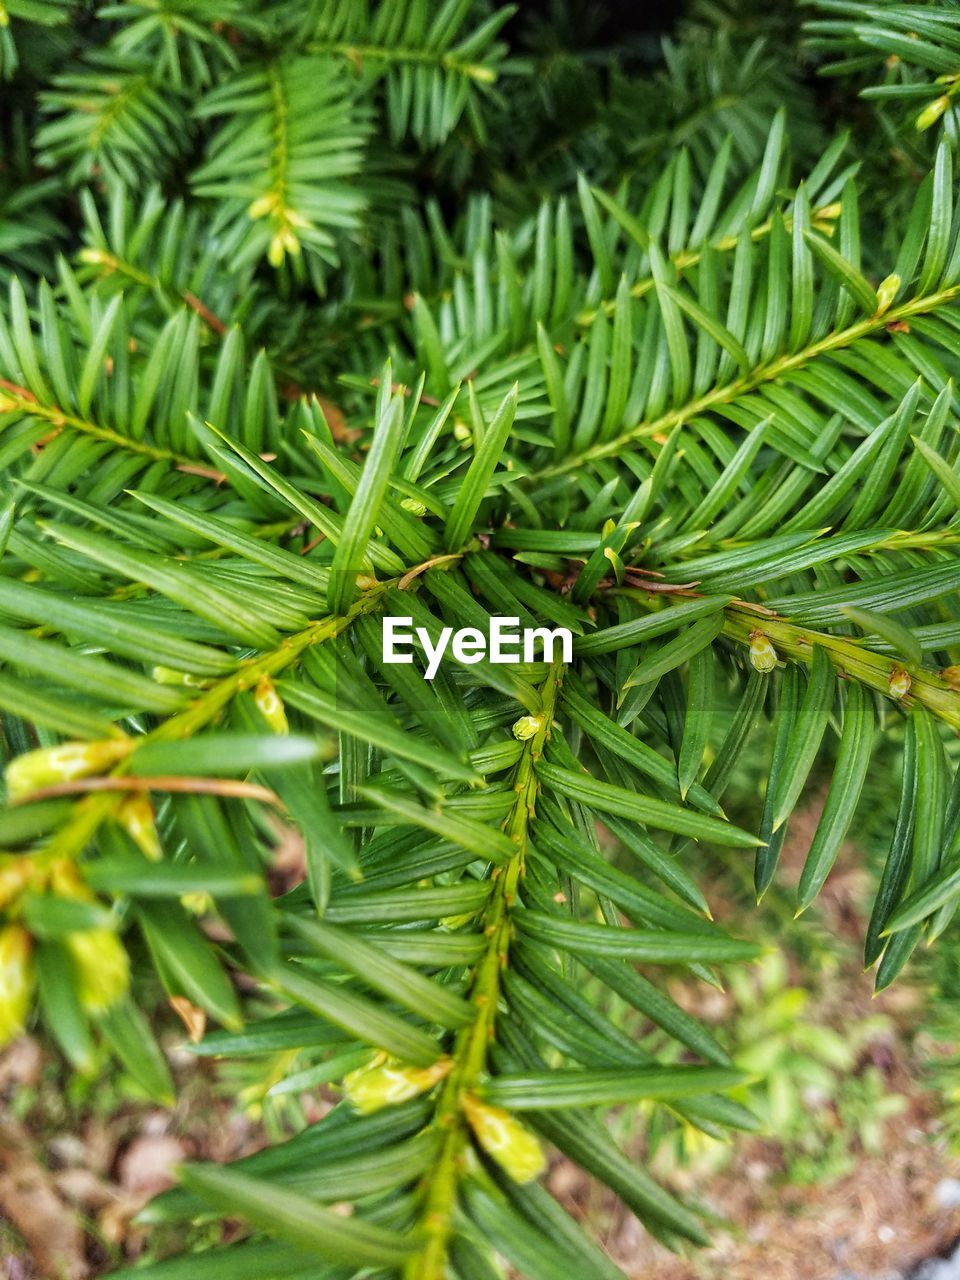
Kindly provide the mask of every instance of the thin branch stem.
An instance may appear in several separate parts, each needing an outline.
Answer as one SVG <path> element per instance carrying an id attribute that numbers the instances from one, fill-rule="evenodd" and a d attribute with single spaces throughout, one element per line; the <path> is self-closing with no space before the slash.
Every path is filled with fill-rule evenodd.
<path id="1" fill-rule="evenodd" d="M 196 460 L 167 449 L 152 445 L 66 412 L 57 405 L 43 405 L 26 389 L 0 378 L 0 412 L 16 411 L 49 422 L 56 435 L 65 426 L 124 449 L 141 454 L 154 460 L 169 461 L 179 465 L 194 466 Z"/>
<path id="2" fill-rule="evenodd" d="M 121 792 L 125 793 L 168 792 L 217 795 L 234 798 L 253 799 L 281 807 L 280 797 L 270 789 L 244 780 L 166 775 L 156 775 L 147 777 L 117 776 L 88 778 L 59 783 L 33 791 L 28 795 L 10 801 L 11 807 L 48 799 L 94 792 Z"/>
<path id="3" fill-rule="evenodd" d="M 622 432 L 613 439 L 596 443 L 578 454 L 573 454 L 538 471 L 531 471 L 528 478 L 538 480 L 568 473 L 600 459 L 618 455 L 638 440 L 666 434 L 674 427 L 718 406 L 727 404 L 745 394 L 803 368 L 818 357 L 843 349 L 884 330 L 890 325 L 935 310 L 960 296 L 960 283 L 937 292 L 910 300 L 881 314 L 868 317 L 795 352 L 778 357 L 652 420 L 642 421 Z"/>
<path id="4" fill-rule="evenodd" d="M 758 628 L 770 639 L 780 656 L 807 665 L 812 661 L 814 644 L 824 650 L 841 677 L 855 680 L 891 698 L 908 708 L 914 702 L 922 703 L 934 716 L 960 732 L 960 693 L 949 685 L 938 673 L 913 667 L 905 661 L 874 652 L 852 638 L 833 635 L 808 628 L 781 617 L 759 617 L 739 603 L 725 607 L 724 634 L 741 643 L 749 643 L 750 633 Z M 905 671 L 910 675 L 910 688 L 905 696 L 896 699 L 891 691 L 891 683 L 896 675 Z"/>
<path id="5" fill-rule="evenodd" d="M 221 337 L 228 333 L 227 325 L 192 291 L 180 288 L 156 275 L 144 271 L 109 250 L 98 247 L 89 247 L 80 251 L 79 257 L 81 262 L 102 269 L 104 275 L 115 273 L 126 277 L 133 282 L 165 294 L 194 311 L 204 322 L 212 332 Z"/>
<path id="6" fill-rule="evenodd" d="M 426 1241 L 424 1249 L 408 1261 L 403 1280 L 444 1280 L 459 1178 L 469 1134 L 462 1098 L 478 1084 L 485 1068 L 488 1047 L 493 1037 L 500 992 L 500 976 L 507 963 L 512 932 L 511 911 L 517 899 L 518 885 L 524 869 L 530 819 L 534 816 L 538 785 L 534 768 L 552 728 L 554 709 L 562 679 L 562 665 L 554 663 L 540 690 L 542 703 L 541 722 L 536 735 L 527 741 L 512 776 L 515 799 L 502 828 L 516 845 L 516 852 L 509 861 L 493 870 L 495 884 L 481 921 L 487 945 L 474 970 L 469 999 L 476 1012 L 473 1021 L 459 1032 L 453 1051 L 454 1064 L 438 1101 L 434 1124 L 444 1133 L 440 1152 L 425 1184 L 422 1220 Z"/>
<path id="7" fill-rule="evenodd" d="M 308 50 L 312 53 L 324 53 L 342 57 L 349 61 L 357 72 L 361 71 L 364 60 L 383 63 L 428 66 L 433 66 L 485 84 L 494 83 L 497 73 L 485 64 L 465 61 L 441 50 L 406 47 L 355 44 L 348 41 L 331 41 L 317 40 L 311 42 Z"/>
<path id="8" fill-rule="evenodd" d="M 297 634 L 285 638 L 277 648 L 240 664 L 236 670 L 216 682 L 185 710 L 165 721 L 139 741 L 138 746 L 150 742 L 168 742 L 187 739 L 215 719 L 237 694 L 253 688 L 263 676 L 273 676 L 296 661 L 307 648 L 337 636 L 359 616 L 377 606 L 385 591 L 396 584 L 396 579 L 369 587 L 342 617 L 325 617 Z M 117 809 L 118 796 L 107 792 L 87 796 L 74 810 L 68 823 L 51 838 L 48 848 L 56 857 L 76 857 L 82 852 L 100 826 Z M 113 777 L 125 777 L 129 762 L 123 762 L 114 769 Z"/>
<path id="9" fill-rule="evenodd" d="M 807 665 L 812 661 L 814 645 L 820 647 L 831 660 L 841 678 L 854 679 L 908 708 L 914 702 L 922 703 L 935 717 L 960 732 L 960 692 L 937 672 L 915 667 L 906 661 L 875 652 L 854 638 L 834 635 L 803 626 L 762 606 L 738 600 L 725 606 L 722 634 L 740 644 L 749 645 L 751 633 L 759 630 L 771 641 L 781 658 Z M 910 686 L 906 696 L 896 697 L 891 690 L 891 682 L 903 671 L 910 676 Z M 616 588 L 609 594 L 621 594 L 644 603 L 647 593 L 635 588 Z M 702 592 L 688 592 L 697 597 Z"/>

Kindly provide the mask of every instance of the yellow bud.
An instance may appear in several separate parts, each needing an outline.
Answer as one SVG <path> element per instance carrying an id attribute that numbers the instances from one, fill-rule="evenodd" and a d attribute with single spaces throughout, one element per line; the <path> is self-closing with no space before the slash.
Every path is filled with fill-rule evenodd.
<path id="1" fill-rule="evenodd" d="M 469 443 L 472 439 L 472 432 L 468 424 L 459 419 L 454 422 L 453 433 L 454 437 L 458 442 Z"/>
<path id="2" fill-rule="evenodd" d="M 155 824 L 153 806 L 148 796 L 144 793 L 134 793 L 123 800 L 116 813 L 117 821 L 134 841 L 146 858 L 155 861 L 162 859 L 162 852 Z"/>
<path id="3" fill-rule="evenodd" d="M 277 734 L 288 734 L 289 728 L 284 703 L 278 694 L 272 681 L 269 676 L 263 675 L 255 688 L 253 696 L 256 706 L 273 731 Z"/>
<path id="4" fill-rule="evenodd" d="M 749 653 L 750 661 L 755 670 L 762 673 L 768 673 L 776 667 L 778 659 L 776 650 L 768 637 L 761 630 L 754 630 L 749 637 Z"/>
<path id="5" fill-rule="evenodd" d="M 356 575 L 356 585 L 359 590 L 364 591 L 374 588 L 378 585 L 378 581 L 374 575 L 360 573 Z"/>
<path id="6" fill-rule="evenodd" d="M 277 204 L 278 200 L 276 193 L 270 192 L 253 201 L 248 208 L 248 215 L 251 219 L 256 220 L 267 215 L 273 211 Z"/>
<path id="7" fill-rule="evenodd" d="M 376 1055 L 368 1064 L 346 1075 L 343 1081 L 345 1095 L 356 1109 L 363 1113 L 371 1113 L 388 1106 L 399 1104 L 431 1089 L 449 1074 L 452 1064 L 450 1058 L 442 1058 L 427 1068 L 406 1066 L 381 1054 Z"/>
<path id="8" fill-rule="evenodd" d="M 897 667 L 892 670 L 888 679 L 888 685 L 891 696 L 896 699 L 902 699 L 909 693 L 912 682 L 910 674 L 902 668 Z"/>
<path id="9" fill-rule="evenodd" d="M 408 497 L 401 500 L 400 506 L 404 509 L 417 517 L 425 516 L 427 508 L 422 501 L 411 497 Z"/>
<path id="10" fill-rule="evenodd" d="M 494 83 L 497 77 L 497 73 L 493 68 L 480 64 L 471 64 L 465 68 L 465 72 L 473 79 L 481 83 L 490 84 Z"/>
<path id="11" fill-rule="evenodd" d="M 107 251 L 93 247 L 86 247 L 81 249 L 78 255 L 81 262 L 92 265 L 108 265 L 114 261 L 112 257 Z"/>
<path id="12" fill-rule="evenodd" d="M 20 896 L 30 883 L 34 875 L 35 865 L 28 855 L 9 855 L 0 859 L 0 907 L 4 907 Z"/>
<path id="13" fill-rule="evenodd" d="M 294 256 L 300 255 L 301 249 L 301 245 L 299 240 L 289 227 L 285 227 L 279 234 L 281 234 L 284 250 L 288 253 Z"/>
<path id="14" fill-rule="evenodd" d="M 876 315 L 880 316 L 886 313 L 893 302 L 901 286 L 901 277 L 896 274 L 891 274 L 882 281 L 877 289 L 878 305 Z"/>
<path id="15" fill-rule="evenodd" d="M 463 1108 L 475 1136 L 482 1149 L 494 1159 L 515 1182 L 528 1182 L 537 1177 L 545 1169 L 545 1159 L 537 1137 L 506 1110 L 485 1104 L 468 1092 L 463 1098 Z"/>
<path id="16" fill-rule="evenodd" d="M 79 899 L 89 902 L 95 900 L 93 893 L 82 879 L 76 862 L 71 858 L 60 858 L 49 865 L 49 889 L 57 896 Z"/>
<path id="17" fill-rule="evenodd" d="M 283 235 L 280 233 L 275 233 L 272 237 L 269 243 L 267 254 L 268 261 L 272 267 L 279 268 L 283 263 L 286 254 Z"/>
<path id="18" fill-rule="evenodd" d="M 539 731 L 543 723 L 543 717 L 529 715 L 520 718 L 512 725 L 513 736 L 520 741 L 525 741 L 534 737 Z"/>
<path id="19" fill-rule="evenodd" d="M 180 898 L 181 905 L 193 915 L 200 916 L 210 913 L 214 908 L 214 901 L 211 894 L 204 890 L 196 890 L 182 894 Z"/>
<path id="20" fill-rule="evenodd" d="M 940 673 L 941 677 L 948 685 L 952 689 L 956 691 L 960 691 L 960 665 L 952 665 L 942 669 Z"/>
<path id="21" fill-rule="evenodd" d="M 126 952 L 116 933 L 107 929 L 94 929 L 74 932 L 67 936 L 66 944 L 75 965 L 79 999 L 83 1007 L 92 1014 L 102 1014 L 123 996 L 129 984 L 129 966 Z"/>
<path id="22" fill-rule="evenodd" d="M 950 96 L 942 95 L 928 104 L 918 116 L 915 123 L 917 131 L 924 131 L 931 127 L 945 112 L 950 104 Z"/>
<path id="23" fill-rule="evenodd" d="M 45 787 L 101 773 L 127 755 L 134 745 L 130 739 L 111 739 L 97 742 L 70 742 L 29 752 L 14 758 L 7 765 L 5 775 L 10 799 L 19 799 Z"/>
<path id="24" fill-rule="evenodd" d="M 25 929 L 16 924 L 9 924 L 0 930 L 0 1046 L 22 1033 L 29 1009 L 33 988 L 33 971 L 31 957 L 31 938 Z"/>

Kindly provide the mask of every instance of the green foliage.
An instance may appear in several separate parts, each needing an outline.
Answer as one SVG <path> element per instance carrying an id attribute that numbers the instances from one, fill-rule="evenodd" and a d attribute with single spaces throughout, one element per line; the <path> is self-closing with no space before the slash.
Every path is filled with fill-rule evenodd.
<path id="1" fill-rule="evenodd" d="M 792 1185 L 824 1185 L 853 1171 L 859 1156 L 883 1153 L 886 1121 L 907 1109 L 908 1099 L 893 1089 L 885 1074 L 867 1061 L 891 1041 L 894 1030 L 888 1017 L 865 1014 L 850 1008 L 846 965 L 858 966 L 855 951 L 831 935 L 820 958 L 819 973 L 813 991 L 790 984 L 788 958 L 781 952 L 768 952 L 754 968 L 731 970 L 726 1012 L 716 1029 L 737 1066 L 752 1079 L 740 1094 L 759 1119 L 765 1139 L 779 1147 L 783 1167 L 776 1175 Z M 730 1143 L 713 1139 L 661 1109 L 648 1115 L 624 1113 L 619 1120 L 623 1129 L 644 1121 L 654 1169 L 661 1177 L 682 1173 L 686 1181 L 705 1179 L 729 1162 L 734 1153 Z M 655 1044 L 656 1031 L 650 1038 L 656 1051 L 663 1053 L 667 1046 Z"/>
<path id="2" fill-rule="evenodd" d="M 69 0 L 5 0 L 0 19 L 0 79 L 7 80 L 11 79 L 20 65 L 20 56 L 18 52 L 18 40 L 25 40 L 29 43 L 36 44 L 45 37 L 49 30 L 63 26 L 70 21 L 72 5 Z"/>
<path id="3" fill-rule="evenodd" d="M 624 45 L 603 71 L 574 44 L 550 60 L 573 10 L 528 37 L 510 8 L 482 3 L 265 5 L 10 5 L 0 39 L 13 109 L 2 140 L 13 184 L 0 201 L 0 684 L 7 797 L 0 813 L 0 1034 L 11 1035 L 38 1016 L 81 1074 L 112 1052 L 144 1093 L 168 1098 L 173 1084 L 138 997 L 155 980 L 187 1020 L 198 1055 L 257 1063 L 260 1099 L 333 1089 L 339 1101 L 325 1120 L 225 1170 L 196 1167 L 145 1212 L 154 1223 L 239 1216 L 252 1239 L 149 1267 L 148 1277 L 401 1274 L 411 1280 L 503 1275 L 500 1258 L 532 1280 L 620 1274 L 536 1180 L 551 1145 L 613 1191 L 666 1246 L 706 1239 L 699 1215 L 617 1147 L 601 1113 L 635 1105 L 715 1139 L 756 1125 L 744 1079 L 715 1035 L 670 997 L 663 972 L 717 984 L 764 949 L 712 915 L 700 873 L 711 848 L 769 893 L 791 819 L 814 780 L 827 779 L 826 799 L 794 897 L 798 912 L 812 906 L 844 842 L 866 824 L 873 770 L 902 755 L 865 950 L 881 988 L 951 923 L 960 898 L 958 461 L 960 238 L 951 122 L 908 154 L 925 167 L 888 202 L 851 88 L 827 103 L 806 85 L 789 18 L 701 8 L 656 53 Z M 502 616 L 574 633 L 573 662 L 444 661 L 433 680 L 383 659 L 382 618 L 407 616 L 430 637 Z M 906 55 L 886 29 L 938 27 L 910 64 L 940 73 L 956 38 L 932 7 L 829 5 L 816 39 Z M 651 1052 L 607 1013 L 614 999 L 663 1036 Z M 745 777 L 757 792 L 759 819 L 722 804 Z M 56 20 L 64 54 L 51 65 L 31 28 Z M 278 847 L 297 850 L 299 874 L 284 882 L 275 868 Z M 563 103 L 590 92 L 562 138 Z"/>
<path id="4" fill-rule="evenodd" d="M 863 96 L 877 100 L 898 100 L 906 102 L 916 113 L 912 122 L 917 130 L 926 131 L 941 121 L 953 140 L 957 130 L 955 95 L 960 85 L 960 36 L 957 29 L 958 10 L 952 0 L 940 5 L 905 5 L 892 0 L 866 4 L 857 0 L 810 0 L 824 16 L 807 24 L 811 46 L 837 58 L 821 67 L 825 74 L 842 75 L 865 73 L 873 78 L 880 72 L 882 81 L 863 88 Z"/>

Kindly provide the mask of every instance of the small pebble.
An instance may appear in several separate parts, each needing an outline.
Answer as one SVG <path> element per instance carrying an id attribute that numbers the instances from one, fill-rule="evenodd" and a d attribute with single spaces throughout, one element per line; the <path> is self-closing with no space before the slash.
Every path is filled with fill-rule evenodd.
<path id="1" fill-rule="evenodd" d="M 945 1178 L 938 1183 L 934 1194 L 938 1206 L 948 1210 L 960 1207 L 960 1179 L 952 1178 Z"/>

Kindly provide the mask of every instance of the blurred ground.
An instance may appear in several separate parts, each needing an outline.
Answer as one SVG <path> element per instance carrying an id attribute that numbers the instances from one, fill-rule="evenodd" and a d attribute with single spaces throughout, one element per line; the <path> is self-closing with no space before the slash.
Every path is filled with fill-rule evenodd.
<path id="1" fill-rule="evenodd" d="M 174 1049 L 172 1053 L 181 1089 L 177 1107 L 170 1111 L 129 1098 L 108 1075 L 87 1088 L 64 1085 L 59 1061 L 37 1041 L 26 1036 L 0 1055 L 0 1249 L 0 1280 L 82 1280 L 106 1273 L 143 1253 L 148 1237 L 132 1223 L 133 1215 L 155 1194 L 171 1184 L 171 1169 L 183 1158 L 229 1160 L 265 1144 L 262 1130 L 212 1089 L 206 1066 Z M 177 1240 L 153 1233 L 150 1248 L 161 1254 L 175 1250 Z"/>
<path id="2" fill-rule="evenodd" d="M 705 1203 L 727 1222 L 714 1231 L 714 1247 L 689 1259 L 677 1259 L 652 1244 L 632 1219 L 617 1218 L 611 1225 L 605 1242 L 612 1256 L 631 1277 L 661 1280 L 896 1280 L 910 1274 L 921 1261 L 950 1250 L 960 1233 L 960 1210 L 957 1203 L 959 1161 L 946 1155 L 935 1141 L 934 1126 L 920 1109 L 889 1125 L 889 1149 L 882 1156 L 863 1159 L 854 1173 L 825 1187 L 786 1186 L 778 1177 L 778 1155 L 775 1145 L 748 1141 L 732 1167 L 711 1181 Z"/>
<path id="3" fill-rule="evenodd" d="M 714 1248 L 684 1260 L 654 1246 L 635 1221 L 610 1203 L 599 1202 L 579 1171 L 563 1160 L 551 1167 L 550 1187 L 577 1217 L 588 1221 L 628 1276 L 650 1280 L 899 1280 L 924 1259 L 947 1253 L 960 1234 L 960 1160 L 948 1155 L 931 1093 L 910 1077 L 909 1060 L 897 1046 L 882 1064 L 891 1088 L 909 1098 L 906 1110 L 886 1122 L 883 1153 L 858 1159 L 854 1172 L 824 1186 L 795 1186 L 786 1181 L 782 1152 L 776 1143 L 752 1138 L 742 1143 L 733 1162 L 698 1189 L 706 1207 L 725 1223 L 714 1228 Z M 263 1143 L 261 1132 L 212 1093 L 197 1066 L 174 1113 L 126 1102 L 111 1116 L 93 1106 L 75 1129 L 69 1122 L 74 1110 L 56 1112 L 42 1047 L 27 1038 L 0 1057 L 0 1087 L 7 1102 L 18 1094 L 33 1098 L 22 1121 L 10 1116 L 0 1124 L 0 1275 L 6 1280 L 31 1280 L 62 1276 L 77 1280 L 100 1274 L 141 1253 L 148 1240 L 130 1219 L 149 1197 L 169 1183 L 170 1167 L 185 1156 L 228 1160 Z M 681 1172 L 673 1180 L 682 1191 L 694 1193 Z M 151 1239 L 151 1248 L 163 1252 L 175 1242 Z"/>

